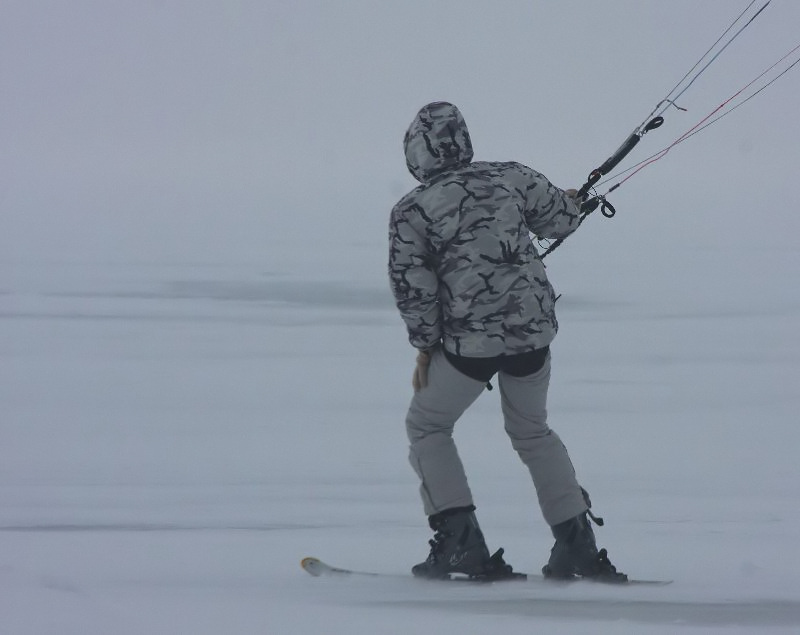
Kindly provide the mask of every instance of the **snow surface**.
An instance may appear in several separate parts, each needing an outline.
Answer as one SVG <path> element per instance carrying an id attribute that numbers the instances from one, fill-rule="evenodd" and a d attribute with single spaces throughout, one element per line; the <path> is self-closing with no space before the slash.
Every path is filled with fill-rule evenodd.
<path id="1" fill-rule="evenodd" d="M 549 414 L 607 526 L 596 532 L 615 564 L 636 577 L 674 579 L 668 588 L 431 585 L 409 579 L 313 579 L 299 568 L 300 558 L 313 555 L 337 565 L 402 575 L 426 554 L 429 534 L 407 458 L 404 421 L 414 356 L 387 289 L 386 236 L 389 208 L 414 185 L 401 152 L 402 134 L 420 106 L 438 98 L 458 103 L 469 124 L 477 160 L 522 160 L 561 187 L 577 187 L 685 73 L 746 4 L 729 0 L 490 2 L 484 0 L 141 2 L 3 0 L 0 11 L 0 635 L 170 635 L 490 633 L 800 633 L 800 421 L 800 191 L 797 187 L 798 66 L 729 117 L 679 146 L 610 196 L 619 213 L 612 222 L 594 216 L 546 262 L 561 299 Z M 484 394 L 459 424 L 456 434 L 490 548 L 503 547 L 515 569 L 537 571 L 552 544 L 526 471 L 504 437 L 496 392 Z M 800 1 L 776 0 L 698 80 L 631 156 L 624 168 L 667 146 L 796 45 Z"/>
<path id="2" fill-rule="evenodd" d="M 382 243 L 298 254 L 276 242 L 260 263 L 77 262 L 3 262 L 0 289 L 0 632 L 9 634 L 182 633 L 534 633 L 800 632 L 800 552 L 798 542 L 800 368 L 798 250 L 787 246 L 746 253 L 739 248 L 673 246 L 644 255 L 635 248 L 605 250 L 591 241 L 606 226 L 599 222 L 550 258 L 550 273 L 560 292 L 561 331 L 556 342 L 549 414 L 607 526 L 597 532 L 615 564 L 636 577 L 674 579 L 664 588 L 552 587 L 534 583 L 486 586 L 430 584 L 407 578 L 329 580 L 309 577 L 298 564 L 308 554 L 341 566 L 400 574 L 426 555 L 429 535 L 407 459 L 403 420 L 410 393 L 411 351 L 387 289 Z M 502 431 L 496 393 L 486 393 L 458 424 L 457 435 L 490 548 L 502 547 L 517 570 L 537 571 L 546 559 L 551 540 L 536 506 L 532 485 Z"/>

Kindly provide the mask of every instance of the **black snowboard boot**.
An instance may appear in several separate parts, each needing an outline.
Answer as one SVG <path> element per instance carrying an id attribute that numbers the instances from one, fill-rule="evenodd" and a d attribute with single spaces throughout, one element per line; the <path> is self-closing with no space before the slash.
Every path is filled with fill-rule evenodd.
<path id="1" fill-rule="evenodd" d="M 478 579 L 492 580 L 515 577 L 511 567 L 502 560 L 503 549 L 490 556 L 474 512 L 475 506 L 470 506 L 446 510 L 429 517 L 429 525 L 435 532 L 434 538 L 429 541 L 430 553 L 425 561 L 412 567 L 413 576 L 435 579 L 447 578 L 453 573 L 463 574 L 471 578 Z"/>
<path id="2" fill-rule="evenodd" d="M 548 564 L 541 570 L 546 578 L 571 579 L 577 577 L 589 578 L 604 582 L 612 582 L 623 583 L 627 581 L 627 575 L 618 572 L 609 560 L 605 549 L 597 550 L 595 536 L 586 512 L 551 528 L 555 541 Z"/>

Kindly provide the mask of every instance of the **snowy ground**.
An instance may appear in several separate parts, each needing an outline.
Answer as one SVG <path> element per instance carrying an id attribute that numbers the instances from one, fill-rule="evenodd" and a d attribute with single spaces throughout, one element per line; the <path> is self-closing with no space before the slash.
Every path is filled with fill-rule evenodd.
<path id="1" fill-rule="evenodd" d="M 311 578 L 298 567 L 300 558 L 310 554 L 343 566 L 400 574 L 426 554 L 427 530 L 406 456 L 403 425 L 413 356 L 390 300 L 377 252 L 351 249 L 346 262 L 318 254 L 318 261 L 275 251 L 261 263 L 209 264 L 3 262 L 0 274 L 0 632 L 6 634 L 404 633 L 589 633 L 800 632 L 800 464 L 800 389 L 799 251 L 788 247 L 759 251 L 676 248 L 669 260 L 613 250 L 589 266 L 579 266 L 577 250 L 553 256 L 549 269 L 562 297 L 550 403 L 551 423 L 564 439 L 597 511 L 608 523 L 597 535 L 617 565 L 637 577 L 674 579 L 669 588 L 641 588 L 438 585 L 405 579 L 335 581 Z M 486 393 L 456 430 L 490 548 L 505 547 L 508 560 L 519 570 L 536 571 L 546 559 L 551 538 L 538 513 L 531 484 L 501 430 L 496 393 Z"/>

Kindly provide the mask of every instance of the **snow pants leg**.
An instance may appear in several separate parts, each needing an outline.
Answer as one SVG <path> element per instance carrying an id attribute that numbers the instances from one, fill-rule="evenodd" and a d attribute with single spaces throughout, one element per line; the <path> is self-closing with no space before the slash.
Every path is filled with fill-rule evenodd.
<path id="1" fill-rule="evenodd" d="M 455 422 L 483 391 L 486 383 L 468 377 L 457 370 L 448 362 L 441 350 L 437 350 L 433 353 L 428 373 L 428 386 L 414 394 L 406 418 L 406 427 L 410 444 L 409 461 L 420 479 L 420 491 L 426 515 L 430 516 L 447 509 L 469 506 L 473 503 L 465 472 L 452 437 Z"/>
<path id="2" fill-rule="evenodd" d="M 441 351 L 437 350 L 432 357 L 428 377 L 428 386 L 414 395 L 405 421 L 410 445 L 409 461 L 420 479 L 420 491 L 426 515 L 430 516 L 447 509 L 472 505 L 473 501 L 464 469 L 452 437 L 455 422 L 484 390 L 486 382 L 470 378 L 452 366 Z M 550 377 L 550 359 L 549 354 L 543 367 L 533 374 L 519 377 L 500 371 L 498 377 L 505 428 L 513 447 L 531 474 L 543 516 L 551 527 L 583 513 L 587 507 L 566 449 L 557 434 L 548 427 L 546 403 Z"/>
<path id="3" fill-rule="evenodd" d="M 505 428 L 513 447 L 530 471 L 535 487 L 542 513 L 547 523 L 552 526 L 572 518 L 585 511 L 587 506 L 576 478 L 575 471 L 565 447 L 557 434 L 548 427 L 546 403 L 550 377 L 550 355 L 539 371 L 525 377 L 516 377 L 500 371 L 498 377 Z"/>

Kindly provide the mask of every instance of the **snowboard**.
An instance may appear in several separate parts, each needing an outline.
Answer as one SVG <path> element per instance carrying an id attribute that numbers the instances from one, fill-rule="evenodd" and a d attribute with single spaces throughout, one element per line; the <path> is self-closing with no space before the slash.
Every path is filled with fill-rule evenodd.
<path id="1" fill-rule="evenodd" d="M 581 578 L 577 577 L 569 580 L 547 578 L 540 573 L 535 574 L 514 572 L 511 577 L 496 579 L 485 579 L 454 575 L 449 577 L 440 579 L 414 578 L 425 581 L 440 582 L 467 582 L 477 584 L 486 584 L 523 582 L 527 580 L 537 580 L 551 584 L 567 584 L 582 583 L 603 584 L 609 586 L 664 586 L 672 583 L 672 580 L 658 580 L 629 578 L 626 582 L 606 582 L 589 578 Z M 301 568 L 314 577 L 362 577 L 385 578 L 407 578 L 412 576 L 405 574 L 382 573 L 370 571 L 354 570 L 330 565 L 314 557 L 306 557 L 301 560 Z"/>

